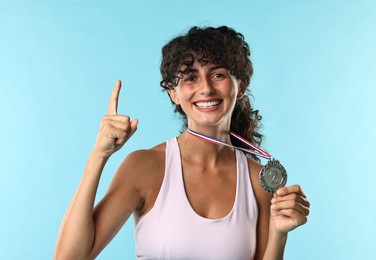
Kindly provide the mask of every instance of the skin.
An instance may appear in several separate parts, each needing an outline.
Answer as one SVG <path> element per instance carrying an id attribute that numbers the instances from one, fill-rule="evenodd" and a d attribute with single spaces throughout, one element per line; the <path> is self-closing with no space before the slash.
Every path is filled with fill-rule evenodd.
<path id="1" fill-rule="evenodd" d="M 62 222 L 55 250 L 54 259 L 94 259 L 116 234 L 133 212 L 136 223 L 148 212 L 152 209 L 164 177 L 165 143 L 156 146 L 148 150 L 140 150 L 133 152 L 126 157 L 117 170 L 105 195 L 99 203 L 94 207 L 96 192 L 103 169 L 109 157 L 121 148 L 137 129 L 138 120 L 131 120 L 128 116 L 118 115 L 117 108 L 121 82 L 117 81 L 111 96 L 107 115 L 103 117 L 95 146 L 89 158 L 80 183 Z M 234 149 L 206 142 L 185 132 L 178 137 L 181 155 L 184 183 L 189 201 L 196 213 L 206 218 L 214 219 L 226 216 L 232 208 L 235 199 L 236 187 L 236 162 Z M 170 98 L 177 104 L 181 105 L 187 115 L 188 128 L 230 143 L 228 132 L 231 116 L 236 100 L 242 97 L 244 93 L 241 83 L 225 69 L 209 63 L 204 66 L 195 63 L 192 72 L 184 76 L 175 89 L 169 91 Z M 259 209 L 257 229 L 257 245 L 255 259 L 282 259 L 288 232 L 305 223 L 309 212 L 309 203 L 299 184 L 282 188 L 273 195 L 264 192 L 258 182 L 258 174 L 263 166 L 248 158 L 249 173 Z M 216 101 L 219 105 L 209 108 L 202 108 L 195 104 L 200 101 Z"/>

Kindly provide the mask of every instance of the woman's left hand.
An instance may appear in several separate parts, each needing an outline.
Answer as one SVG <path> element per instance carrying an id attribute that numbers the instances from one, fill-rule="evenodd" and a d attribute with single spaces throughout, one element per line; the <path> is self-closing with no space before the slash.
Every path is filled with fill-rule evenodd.
<path id="1" fill-rule="evenodd" d="M 270 228 L 274 231 L 281 234 L 286 234 L 290 231 L 306 223 L 309 212 L 310 203 L 308 201 L 305 194 L 299 185 L 294 185 L 292 186 L 284 187 L 277 190 L 273 197 L 271 201 L 270 215 Z"/>

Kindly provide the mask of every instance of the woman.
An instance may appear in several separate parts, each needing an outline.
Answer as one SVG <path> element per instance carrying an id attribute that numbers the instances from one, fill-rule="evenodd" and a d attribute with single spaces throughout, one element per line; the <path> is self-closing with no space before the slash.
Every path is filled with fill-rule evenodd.
<path id="1" fill-rule="evenodd" d="M 247 147 L 235 139 L 230 139 L 229 130 L 233 131 L 254 143 L 260 144 L 262 137 L 257 131 L 260 119 L 256 111 L 252 110 L 246 92 L 253 71 L 248 46 L 242 35 L 227 27 L 211 28 L 192 27 L 186 35 L 173 39 L 162 50 L 163 58 L 161 66 L 162 80 L 161 85 L 168 93 L 177 111 L 184 118 L 185 130 L 179 136 L 148 150 L 139 150 L 128 155 L 118 169 L 103 199 L 94 207 L 95 196 L 102 171 L 109 157 L 123 146 L 136 130 L 138 121 L 116 113 L 121 82 L 117 81 L 109 102 L 108 115 L 103 117 L 95 147 L 89 158 L 80 184 L 63 220 L 55 252 L 55 259 L 94 259 L 116 234 L 132 213 L 135 219 L 136 256 L 140 259 L 282 259 L 288 232 L 305 223 L 309 212 L 309 203 L 299 185 L 280 188 L 272 195 L 264 191 L 259 183 L 259 174 L 263 167 L 255 155 L 247 158 L 243 152 L 231 147 L 210 142 L 192 134 L 199 133 L 239 147 Z"/>

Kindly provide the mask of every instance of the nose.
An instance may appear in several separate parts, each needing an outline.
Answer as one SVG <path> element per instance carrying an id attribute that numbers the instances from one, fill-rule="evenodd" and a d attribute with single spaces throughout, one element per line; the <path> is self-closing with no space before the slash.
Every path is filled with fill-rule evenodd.
<path id="1" fill-rule="evenodd" d="M 211 95 L 215 93 L 215 89 L 214 89 L 211 81 L 207 77 L 203 77 L 200 81 L 199 88 L 199 93 L 203 95 Z"/>

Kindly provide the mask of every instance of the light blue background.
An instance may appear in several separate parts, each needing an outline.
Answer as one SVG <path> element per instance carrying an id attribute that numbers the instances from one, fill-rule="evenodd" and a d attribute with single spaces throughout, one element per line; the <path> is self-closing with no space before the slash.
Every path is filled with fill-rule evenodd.
<path id="1" fill-rule="evenodd" d="M 136 149 L 148 148 L 178 134 L 180 123 L 177 116 L 173 114 L 169 99 L 159 88 L 160 49 L 168 40 L 195 25 L 228 25 L 243 33 L 251 47 L 255 72 L 251 85 L 255 105 L 263 116 L 263 132 L 266 136 L 264 147 L 283 162 L 289 173 L 289 184 L 299 183 L 303 186 L 312 204 L 309 223 L 291 233 L 286 250 L 286 259 L 374 259 L 376 179 L 374 165 L 376 99 L 376 3 L 370 0 L 314 1 L 145 1 L 10 1 L 0 0 L 0 161 L 0 259 L 51 259 L 60 222 L 78 184 L 87 158 L 93 146 L 101 118 L 106 112 L 108 99 L 115 81 L 122 78 L 124 86 L 120 99 L 119 112 L 139 119 L 139 130 L 125 147 L 112 157 L 105 169 L 97 197 L 102 196 L 117 166 L 128 153 Z M 131 220 L 97 259 L 134 259 L 133 220 Z"/>

